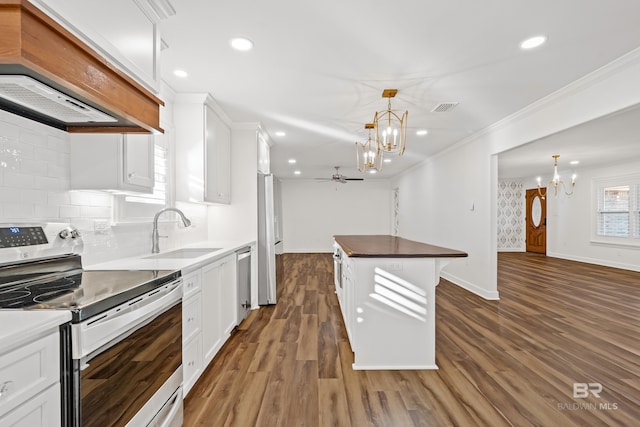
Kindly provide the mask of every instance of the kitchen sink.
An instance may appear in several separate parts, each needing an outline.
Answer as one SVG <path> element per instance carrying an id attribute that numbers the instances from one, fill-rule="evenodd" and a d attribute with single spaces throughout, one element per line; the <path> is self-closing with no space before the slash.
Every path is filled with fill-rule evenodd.
<path id="1" fill-rule="evenodd" d="M 145 257 L 145 259 L 185 259 L 196 258 L 219 250 L 223 248 L 184 248 L 164 253 L 161 253 Z"/>

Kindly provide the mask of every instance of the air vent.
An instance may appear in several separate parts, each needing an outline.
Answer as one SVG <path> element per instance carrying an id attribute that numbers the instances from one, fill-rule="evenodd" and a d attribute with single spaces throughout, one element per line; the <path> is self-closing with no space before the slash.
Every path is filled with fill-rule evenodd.
<path id="1" fill-rule="evenodd" d="M 34 111 L 65 123 L 117 122 L 117 119 L 64 94 L 28 76 L 6 75 L 0 75 L 0 97 Z"/>
<path id="2" fill-rule="evenodd" d="M 435 106 L 431 111 L 432 112 L 440 112 L 438 113 L 444 112 L 448 112 L 455 108 L 458 104 L 458 102 L 444 102 Z"/>

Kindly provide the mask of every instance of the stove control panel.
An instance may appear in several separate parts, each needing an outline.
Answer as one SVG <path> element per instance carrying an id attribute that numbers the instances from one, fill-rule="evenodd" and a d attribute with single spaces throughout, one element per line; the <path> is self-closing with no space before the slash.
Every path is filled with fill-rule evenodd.
<path id="1" fill-rule="evenodd" d="M 0 227 L 0 248 L 6 248 L 26 246 L 46 244 L 49 243 L 43 229 L 41 226 L 31 226 L 27 227 L 15 226 L 9 227 Z"/>

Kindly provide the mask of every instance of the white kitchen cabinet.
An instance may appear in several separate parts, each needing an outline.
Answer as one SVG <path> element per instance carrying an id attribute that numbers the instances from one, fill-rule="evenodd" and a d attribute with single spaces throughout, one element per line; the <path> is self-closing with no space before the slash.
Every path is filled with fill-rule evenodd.
<path id="1" fill-rule="evenodd" d="M 86 134 L 72 133 L 70 137 L 70 179 L 71 189 L 113 190 L 128 191 L 142 193 L 152 193 L 154 185 L 154 157 L 155 153 L 154 136 L 149 134 Z"/>
<path id="2" fill-rule="evenodd" d="M 231 331 L 236 325 L 237 319 L 236 307 L 237 291 L 236 262 L 235 253 L 212 263 L 202 268 L 202 275 L 203 279 L 202 292 L 203 311 L 202 315 L 203 359 L 205 368 L 212 361 L 218 351 L 228 338 Z"/>
<path id="3" fill-rule="evenodd" d="M 222 334 L 221 317 L 219 309 L 221 305 L 220 299 L 221 295 L 220 288 L 220 261 L 205 266 L 202 270 L 203 281 L 202 298 L 203 305 L 202 326 L 203 358 L 205 366 L 208 365 L 222 345 Z"/>
<path id="4" fill-rule="evenodd" d="M 174 105 L 174 120 L 176 135 L 176 196 L 179 201 L 206 203 L 216 203 L 229 204 L 231 200 L 231 139 L 230 122 L 208 94 L 177 94 Z"/>
<path id="5" fill-rule="evenodd" d="M 270 174 L 270 147 L 265 136 L 262 131 L 258 131 L 258 171 L 263 174 Z"/>
<path id="6" fill-rule="evenodd" d="M 230 333 L 237 324 L 237 312 L 238 306 L 237 299 L 238 295 L 237 288 L 237 267 L 236 254 L 226 257 L 220 269 L 220 298 L 221 304 L 220 308 L 221 320 L 221 332 L 225 341 L 229 336 Z"/>
<path id="7" fill-rule="evenodd" d="M 230 333 L 237 323 L 236 303 L 237 295 L 236 255 L 234 253 L 210 263 L 197 270 L 183 276 L 183 338 L 183 387 L 185 397 L 200 376 L 229 337 Z"/>
<path id="8" fill-rule="evenodd" d="M 0 426 L 22 426 L 26 427 L 59 426 L 61 421 L 60 386 L 60 342 L 59 333 L 56 331 L 10 351 L 0 355 Z"/>
<path id="9" fill-rule="evenodd" d="M 202 295 L 201 291 L 202 277 L 202 271 L 198 270 L 183 277 L 183 300 L 182 307 L 183 315 L 182 324 L 183 330 L 182 334 L 183 348 L 183 391 L 186 396 L 202 372 Z"/>
<path id="10" fill-rule="evenodd" d="M 160 21 L 175 13 L 168 1 L 142 0 L 111 0 L 107 2 L 79 0 L 30 0 L 37 6 L 127 75 L 155 93 L 160 92 L 160 50 L 161 46 L 160 29 Z"/>

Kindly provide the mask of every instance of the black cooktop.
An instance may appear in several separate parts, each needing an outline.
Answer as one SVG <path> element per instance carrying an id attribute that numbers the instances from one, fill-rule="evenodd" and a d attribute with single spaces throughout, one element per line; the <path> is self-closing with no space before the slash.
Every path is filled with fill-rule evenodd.
<path id="1" fill-rule="evenodd" d="M 45 260 L 0 266 L 0 309 L 12 309 L 35 310 L 39 309 L 68 310 L 72 311 L 72 322 L 79 322 L 128 301 L 180 277 L 180 271 L 158 270 L 141 271 L 137 270 L 121 270 L 109 271 L 105 270 L 87 271 L 77 268 L 79 264 L 79 256 L 66 256 L 62 258 L 57 258 L 50 263 Z"/>

